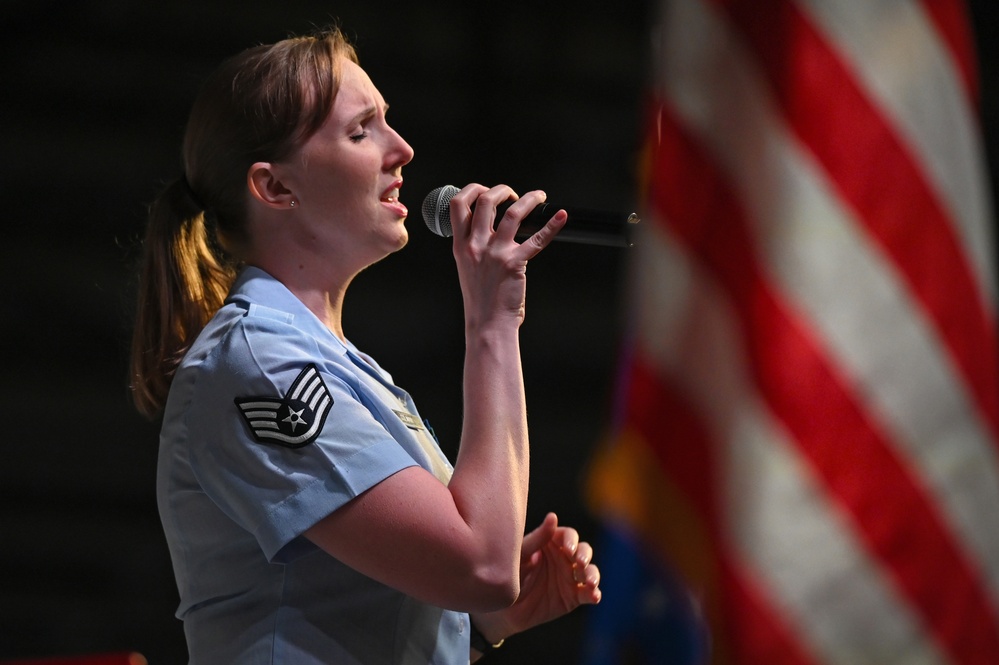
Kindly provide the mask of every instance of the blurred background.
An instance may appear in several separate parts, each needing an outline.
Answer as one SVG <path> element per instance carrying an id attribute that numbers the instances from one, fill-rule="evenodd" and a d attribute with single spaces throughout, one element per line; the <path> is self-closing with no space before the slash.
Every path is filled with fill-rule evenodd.
<path id="1" fill-rule="evenodd" d="M 424 195 L 438 185 L 506 182 L 519 191 L 544 187 L 552 201 L 607 210 L 637 210 L 637 167 L 649 70 L 653 4 L 644 0 L 475 3 L 446 0 L 422 2 L 323 2 L 75 0 L 4 0 L 0 108 L 0 162 L 5 240 L 0 246 L 2 271 L 4 440 L 0 468 L 0 659 L 115 650 L 140 650 L 152 665 L 183 663 L 186 657 L 181 624 L 173 616 L 177 595 L 153 497 L 157 428 L 133 412 L 125 385 L 136 257 L 147 205 L 162 183 L 180 174 L 179 147 L 188 109 L 203 78 L 224 56 L 338 20 L 358 46 L 362 64 L 391 105 L 390 121 L 416 150 L 401 197 L 410 209 L 410 247 L 359 277 L 347 299 L 346 333 L 410 391 L 450 455 L 459 434 L 462 343 L 461 303 L 448 243 L 427 233 L 417 211 Z M 583 483 L 590 454 L 609 431 L 616 364 L 624 323 L 625 250 L 556 244 L 531 266 L 523 347 L 533 447 L 530 523 L 552 510 L 593 538 L 599 528 L 583 500 Z M 511 640 L 491 663 L 576 662 L 587 615 L 585 611 Z M 996 42 L 986 0 L 972 2 L 982 58 L 984 124 L 991 156 L 996 154 L 993 126 L 999 117 Z"/>

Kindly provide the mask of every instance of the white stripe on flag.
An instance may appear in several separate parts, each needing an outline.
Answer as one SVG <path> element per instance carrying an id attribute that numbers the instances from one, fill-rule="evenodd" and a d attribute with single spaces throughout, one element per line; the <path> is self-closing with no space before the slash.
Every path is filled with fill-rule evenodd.
<path id="1" fill-rule="evenodd" d="M 964 386 L 940 351 L 940 344 L 918 306 L 911 302 L 890 263 L 867 243 L 862 230 L 840 205 L 816 165 L 785 131 L 747 55 L 719 17 L 695 0 L 679 0 L 668 22 L 661 77 L 664 98 L 674 101 L 676 110 L 731 178 L 757 227 L 753 236 L 762 241 L 761 252 L 781 293 L 816 326 L 828 350 L 864 397 L 875 419 L 887 425 L 900 452 L 912 465 L 911 472 L 920 476 L 991 588 L 993 598 L 999 606 L 999 510 L 982 510 L 982 506 L 999 506 L 999 456 L 977 412 L 970 405 Z M 739 122 L 734 124 L 728 108 L 738 107 Z M 696 35 L 699 48 L 689 43 L 689 35 Z"/>
<path id="2" fill-rule="evenodd" d="M 723 527 L 732 540 L 729 544 L 739 565 L 762 581 L 771 602 L 794 627 L 807 649 L 832 663 L 856 663 L 843 648 L 859 649 L 870 664 L 890 655 L 900 663 L 934 665 L 946 662 L 927 638 L 916 617 L 883 576 L 840 513 L 828 503 L 782 428 L 773 421 L 748 382 L 744 359 L 738 355 L 740 327 L 719 288 L 658 227 L 646 225 L 636 250 L 633 294 L 637 294 L 639 346 L 642 355 L 684 389 L 726 454 L 721 458 L 726 522 Z"/>
<path id="3" fill-rule="evenodd" d="M 861 2 L 831 2 L 827 0 L 798 0 L 825 31 L 850 63 L 854 74 L 908 142 L 934 185 L 963 241 L 963 248 L 973 264 L 977 279 L 989 300 L 986 305 L 990 314 L 994 314 L 996 286 L 990 199 L 986 189 L 984 161 L 976 113 L 969 105 L 957 66 L 920 4 L 911 0 L 865 0 Z"/>

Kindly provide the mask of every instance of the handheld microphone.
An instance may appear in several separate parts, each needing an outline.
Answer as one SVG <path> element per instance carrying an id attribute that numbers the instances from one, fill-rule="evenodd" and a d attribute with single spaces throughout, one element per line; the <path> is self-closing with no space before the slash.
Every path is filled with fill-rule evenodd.
<path id="1" fill-rule="evenodd" d="M 558 210 L 563 209 L 568 213 L 567 222 L 555 237 L 555 240 L 607 246 L 628 247 L 632 246 L 631 233 L 640 220 L 636 213 L 625 214 L 596 211 L 556 205 L 545 202 L 536 207 L 523 219 L 516 234 L 518 240 L 525 239 L 540 229 Z M 445 185 L 430 192 L 423 201 L 422 210 L 425 223 L 432 232 L 443 237 L 451 237 L 453 233 L 448 202 L 461 190 L 453 185 Z M 498 207 L 496 218 L 497 223 L 513 201 L 509 201 Z"/>

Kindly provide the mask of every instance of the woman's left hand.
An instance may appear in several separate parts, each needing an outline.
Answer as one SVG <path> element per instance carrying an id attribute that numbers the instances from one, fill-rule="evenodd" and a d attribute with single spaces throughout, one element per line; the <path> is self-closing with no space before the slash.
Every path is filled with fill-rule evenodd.
<path id="1" fill-rule="evenodd" d="M 576 529 L 558 526 L 557 515 L 549 513 L 540 526 L 524 537 L 521 558 L 521 590 L 517 601 L 511 607 L 495 612 L 472 615 L 472 622 L 488 641 L 495 643 L 508 636 L 567 614 L 582 604 L 597 604 L 601 598 L 599 569 L 592 563 L 593 549 L 587 542 L 580 542 Z"/>

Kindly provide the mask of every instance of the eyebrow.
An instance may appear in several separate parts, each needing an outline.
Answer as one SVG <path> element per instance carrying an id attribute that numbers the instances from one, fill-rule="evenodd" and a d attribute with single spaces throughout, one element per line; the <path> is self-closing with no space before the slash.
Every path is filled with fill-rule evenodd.
<path id="1" fill-rule="evenodd" d="M 358 124 L 367 119 L 376 115 L 379 109 L 375 105 L 371 105 L 352 117 L 350 121 L 350 126 Z M 389 106 L 387 103 L 382 106 L 382 113 L 387 113 Z"/>

